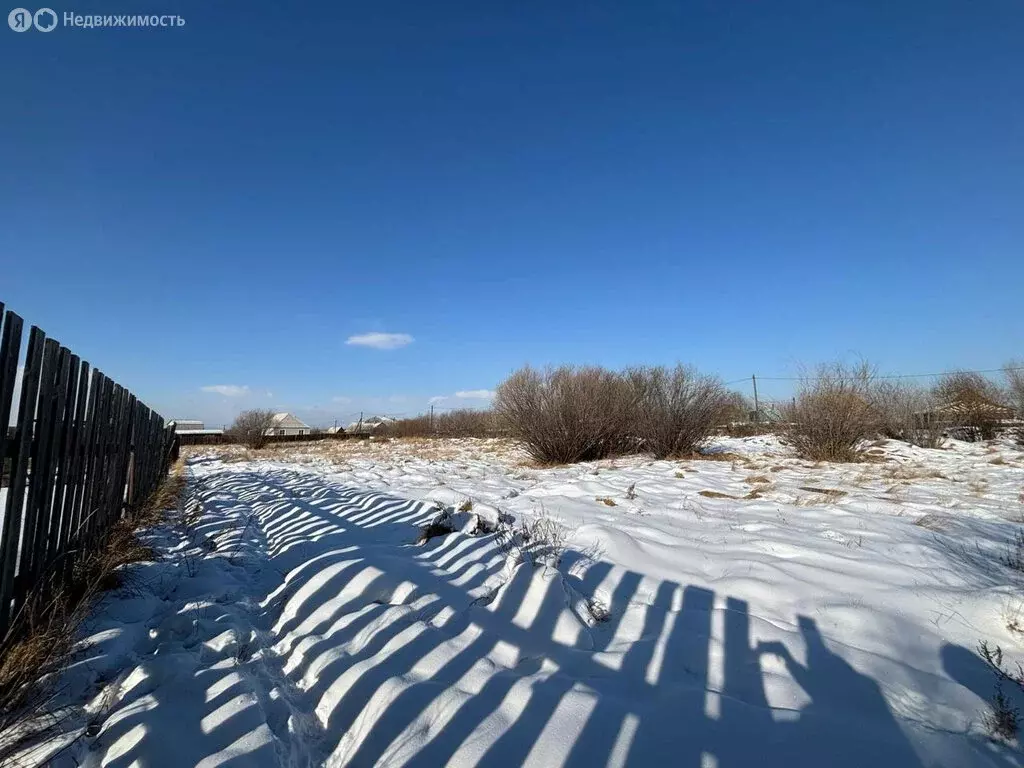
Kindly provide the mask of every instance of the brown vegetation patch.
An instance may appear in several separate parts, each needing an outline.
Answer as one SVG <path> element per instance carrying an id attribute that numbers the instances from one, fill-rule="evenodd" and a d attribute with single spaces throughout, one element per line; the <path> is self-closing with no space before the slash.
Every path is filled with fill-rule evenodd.
<path id="1" fill-rule="evenodd" d="M 801 486 L 799 489 L 807 492 L 816 493 L 836 498 L 847 495 L 847 492 L 839 489 L 822 488 L 810 486 Z"/>
<path id="2" fill-rule="evenodd" d="M 721 498 L 739 500 L 740 497 L 712 490 L 701 490 L 697 494 L 708 498 Z"/>

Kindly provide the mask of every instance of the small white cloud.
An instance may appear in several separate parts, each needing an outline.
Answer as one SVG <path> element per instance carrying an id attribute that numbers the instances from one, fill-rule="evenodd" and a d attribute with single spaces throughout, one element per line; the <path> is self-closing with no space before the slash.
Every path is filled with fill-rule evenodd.
<path id="1" fill-rule="evenodd" d="M 441 403 L 447 400 L 449 398 L 446 396 L 434 396 L 428 399 L 428 404 L 432 405 L 436 405 Z"/>
<path id="2" fill-rule="evenodd" d="M 337 396 L 332 398 L 332 403 L 343 404 L 349 404 L 352 402 L 352 398 L 344 396 Z"/>
<path id="3" fill-rule="evenodd" d="M 228 397 L 238 397 L 248 394 L 250 390 L 248 386 L 232 385 L 207 385 L 200 388 L 204 392 L 219 394 Z"/>
<path id="4" fill-rule="evenodd" d="M 455 397 L 462 399 L 480 399 L 485 400 L 494 399 L 496 392 L 484 389 L 478 390 L 469 390 L 459 391 L 455 393 Z"/>
<path id="5" fill-rule="evenodd" d="M 414 338 L 408 334 L 400 334 L 390 333 L 375 332 L 365 334 L 350 336 L 345 343 L 348 345 L 361 346 L 385 350 L 400 348 L 413 342 Z"/>

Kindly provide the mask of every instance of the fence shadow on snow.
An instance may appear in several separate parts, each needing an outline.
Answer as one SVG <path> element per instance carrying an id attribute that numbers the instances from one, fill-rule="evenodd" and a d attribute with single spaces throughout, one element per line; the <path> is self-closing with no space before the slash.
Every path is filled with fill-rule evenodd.
<path id="1" fill-rule="evenodd" d="M 258 575 L 216 597 L 203 621 L 211 638 L 231 624 L 242 604 L 258 628 L 250 650 L 195 640 L 194 678 L 202 681 L 202 701 L 187 702 L 190 675 L 168 676 L 158 653 L 143 661 L 147 682 L 133 684 L 96 736 L 109 749 L 107 766 L 196 764 L 205 756 L 220 765 L 318 764 L 340 748 L 348 765 L 405 764 L 427 768 L 452 763 L 506 766 L 538 765 L 819 766 L 921 766 L 876 683 L 829 649 L 812 617 L 796 617 L 806 651 L 802 662 L 780 643 L 752 644 L 750 607 L 744 600 L 717 597 L 711 589 L 662 581 L 569 552 L 558 572 L 522 567 L 509 572 L 493 536 L 448 535 L 415 546 L 416 533 L 435 511 L 427 504 L 329 484 L 323 476 L 279 469 L 241 470 L 210 476 L 196 488 L 206 511 L 197 529 L 242 571 Z M 783 723 L 768 706 L 759 658 L 765 652 L 779 657 L 810 703 Z M 604 585 L 610 619 L 591 627 L 573 617 L 565 584 L 584 596 Z M 206 713 L 200 723 L 174 716 L 195 707 Z M 712 633 L 717 610 L 721 629 Z"/>

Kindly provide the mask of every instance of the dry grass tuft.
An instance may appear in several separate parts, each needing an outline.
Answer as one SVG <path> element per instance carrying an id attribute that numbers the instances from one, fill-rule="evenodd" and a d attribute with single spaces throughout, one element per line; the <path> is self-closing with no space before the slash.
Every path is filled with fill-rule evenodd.
<path id="1" fill-rule="evenodd" d="M 691 460 L 731 462 L 737 462 L 746 464 L 750 461 L 747 457 L 737 453 L 721 451 L 720 452 L 712 451 L 707 452 L 695 452 L 686 457 Z"/>
<path id="2" fill-rule="evenodd" d="M 821 494 L 830 497 L 838 498 L 847 495 L 847 492 L 839 489 L 823 488 L 808 486 L 801 486 L 799 489 L 807 492 Z"/>
<path id="3" fill-rule="evenodd" d="M 25 731 L 22 738 L 29 738 L 39 731 L 31 726 L 47 727 L 47 707 L 52 697 L 52 688 L 58 673 L 68 665 L 79 627 L 90 611 L 95 601 L 104 591 L 124 585 L 123 565 L 154 559 L 154 552 L 137 538 L 136 531 L 159 522 L 167 510 L 177 506 L 186 482 L 183 463 L 179 462 L 154 494 L 132 518 L 119 521 L 107 533 L 103 545 L 75 562 L 70 578 L 58 589 L 36 589 L 36 596 L 51 595 L 47 600 L 30 595 L 8 634 L 0 643 L 0 730 L 17 727 Z M 17 748 L 18 744 L 8 744 L 7 749 Z M 57 579 L 54 571 L 48 579 Z"/>
<path id="4" fill-rule="evenodd" d="M 607 506 L 617 506 L 616 502 L 612 499 L 607 497 L 596 497 L 596 501 L 600 502 Z"/>
<path id="5" fill-rule="evenodd" d="M 914 521 L 914 525 L 933 531 L 938 532 L 945 530 L 946 525 L 942 517 L 934 514 L 926 514 Z"/>
<path id="6" fill-rule="evenodd" d="M 757 484 L 768 484 L 772 481 L 767 476 L 763 475 L 756 475 L 745 478 L 744 482 L 752 485 Z"/>
<path id="7" fill-rule="evenodd" d="M 700 490 L 697 495 L 709 498 L 721 498 L 737 500 L 741 498 L 739 497 L 712 490 Z"/>

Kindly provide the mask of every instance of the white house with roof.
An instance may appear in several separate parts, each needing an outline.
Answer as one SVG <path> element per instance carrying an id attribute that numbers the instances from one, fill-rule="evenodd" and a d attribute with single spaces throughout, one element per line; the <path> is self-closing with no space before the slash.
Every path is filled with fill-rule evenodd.
<path id="1" fill-rule="evenodd" d="M 394 423 L 395 419 L 390 417 L 382 416 L 372 416 L 365 419 L 353 422 L 345 427 L 344 431 L 349 434 L 372 434 L 378 430 Z"/>
<path id="2" fill-rule="evenodd" d="M 311 434 L 312 428 L 307 424 L 303 422 L 291 413 L 284 412 L 275 414 L 270 427 L 265 434 L 273 436 L 300 435 L 306 435 Z"/>

